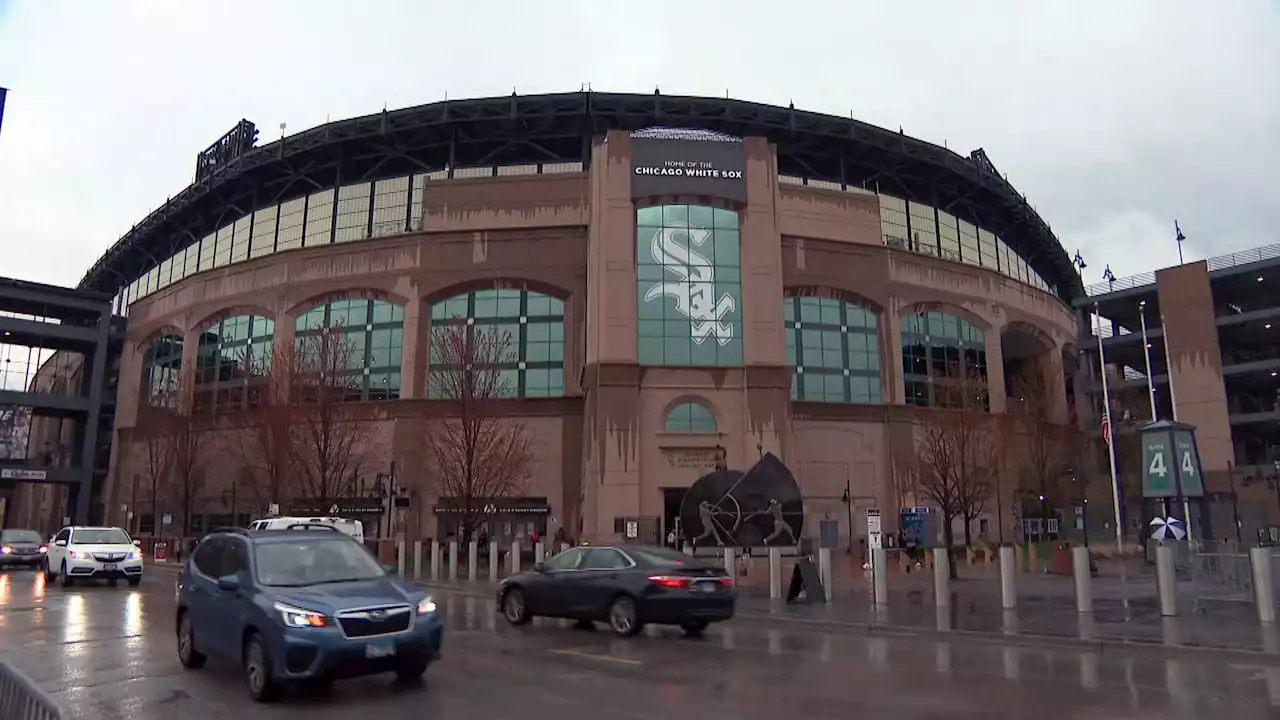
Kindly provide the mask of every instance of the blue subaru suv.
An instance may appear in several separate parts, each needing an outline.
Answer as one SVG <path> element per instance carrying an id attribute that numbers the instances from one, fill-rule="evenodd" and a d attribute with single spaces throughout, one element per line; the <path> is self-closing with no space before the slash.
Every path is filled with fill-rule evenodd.
<path id="1" fill-rule="evenodd" d="M 339 679 L 393 671 L 399 679 L 419 678 L 440 654 L 444 627 L 433 602 L 423 589 L 394 575 L 378 563 L 364 547 L 341 532 L 298 529 L 252 532 L 239 529 L 216 531 L 206 536 L 189 556 L 176 584 L 178 656 L 185 668 L 200 668 L 211 655 L 236 662 L 243 670 L 251 698 L 262 703 L 274 699 L 283 685 L 299 680 L 326 684 Z"/>

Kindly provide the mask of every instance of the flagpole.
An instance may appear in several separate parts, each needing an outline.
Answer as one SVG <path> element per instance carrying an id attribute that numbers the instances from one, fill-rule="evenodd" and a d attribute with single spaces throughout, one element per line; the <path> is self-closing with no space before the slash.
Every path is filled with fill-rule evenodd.
<path id="1" fill-rule="evenodd" d="M 1144 352 L 1144 358 L 1151 414 L 1151 421 L 1155 422 L 1159 419 L 1157 413 L 1157 406 L 1151 362 L 1147 325 L 1145 319 L 1145 311 L 1146 301 L 1144 300 L 1139 303 L 1141 323 L 1142 340 Z"/>
<path id="2" fill-rule="evenodd" d="M 1111 422 L 1108 382 L 1103 347 L 1099 306 L 1095 303 L 1096 328 L 1095 333 L 1098 345 L 1100 374 L 1103 398 L 1103 414 L 1106 427 L 1106 440 L 1112 489 L 1117 553 L 1117 561 L 1123 565 L 1123 528 L 1121 516 L 1121 497 L 1117 473 L 1114 443 L 1114 427 Z"/>

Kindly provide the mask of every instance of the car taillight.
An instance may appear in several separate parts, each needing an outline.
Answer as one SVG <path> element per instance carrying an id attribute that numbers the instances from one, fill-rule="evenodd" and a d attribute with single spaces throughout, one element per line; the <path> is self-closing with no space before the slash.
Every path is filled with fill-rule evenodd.
<path id="1" fill-rule="evenodd" d="M 720 578 L 719 578 L 722 584 L 726 587 L 733 587 L 734 583 L 733 577 L 725 576 Z"/>
<path id="2" fill-rule="evenodd" d="M 690 587 L 691 583 L 691 578 L 681 576 L 659 575 L 655 575 L 648 578 L 651 583 L 667 588 L 681 589 Z"/>

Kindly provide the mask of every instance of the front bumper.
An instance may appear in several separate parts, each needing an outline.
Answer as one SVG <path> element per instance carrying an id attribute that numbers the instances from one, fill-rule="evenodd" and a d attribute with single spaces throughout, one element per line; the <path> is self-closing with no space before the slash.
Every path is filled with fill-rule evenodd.
<path id="1" fill-rule="evenodd" d="M 134 560 L 125 560 L 114 563 L 106 563 L 95 559 L 83 560 L 67 559 L 67 576 L 77 579 L 124 579 L 141 578 L 143 571 L 143 561 L 140 557 Z"/>
<path id="2" fill-rule="evenodd" d="M 277 677 L 289 680 L 301 680 L 322 678 L 339 679 L 391 672 L 400 667 L 424 662 L 428 664 L 440 658 L 443 636 L 443 622 L 437 613 L 416 616 L 413 627 L 409 631 L 388 635 L 348 638 L 336 627 L 296 629 L 283 629 L 281 647 L 273 656 Z M 370 658 L 370 645 L 385 653 L 391 647 L 391 654 L 374 658 Z"/>
<path id="3" fill-rule="evenodd" d="M 24 554 L 14 553 L 0 554 L 0 567 L 21 566 L 39 567 L 44 565 L 45 553 L 38 553 Z"/>

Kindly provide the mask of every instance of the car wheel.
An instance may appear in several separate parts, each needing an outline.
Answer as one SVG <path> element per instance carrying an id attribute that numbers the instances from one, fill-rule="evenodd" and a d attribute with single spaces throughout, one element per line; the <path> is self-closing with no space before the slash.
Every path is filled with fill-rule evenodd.
<path id="1" fill-rule="evenodd" d="M 533 617 L 528 610 L 524 593 L 518 588 L 511 588 L 505 594 L 503 600 L 503 614 L 511 625 L 523 625 L 529 623 Z"/>
<path id="2" fill-rule="evenodd" d="M 60 577 L 62 588 L 71 587 L 73 584 L 73 578 L 69 575 L 65 561 L 61 564 Z"/>
<path id="3" fill-rule="evenodd" d="M 254 701 L 262 703 L 270 702 L 276 698 L 278 688 L 277 684 L 273 676 L 269 653 L 262 637 L 258 633 L 253 633 L 246 644 L 244 654 L 243 665 L 246 681 L 250 696 Z"/>
<path id="4" fill-rule="evenodd" d="M 609 623 L 615 634 L 624 637 L 634 636 L 644 628 L 639 620 L 634 600 L 627 596 L 618 596 L 611 603 L 608 611 Z"/>
<path id="5" fill-rule="evenodd" d="M 680 626 L 687 637 L 701 637 L 708 626 L 708 621 L 701 619 L 691 619 L 681 622 Z"/>
<path id="6" fill-rule="evenodd" d="M 397 680 L 402 681 L 411 681 L 420 678 L 426 671 L 428 667 L 428 661 L 424 660 L 414 660 L 405 663 L 396 668 L 395 673 Z"/>
<path id="7" fill-rule="evenodd" d="M 135 578 L 129 578 L 127 581 L 130 587 L 135 587 L 135 588 L 139 586 L 141 581 L 141 577 L 137 577 Z"/>
<path id="8" fill-rule="evenodd" d="M 195 648 L 193 628 L 188 613 L 184 611 L 180 618 L 177 641 L 179 659 L 184 668 L 197 669 L 203 667 L 207 658 Z"/>

